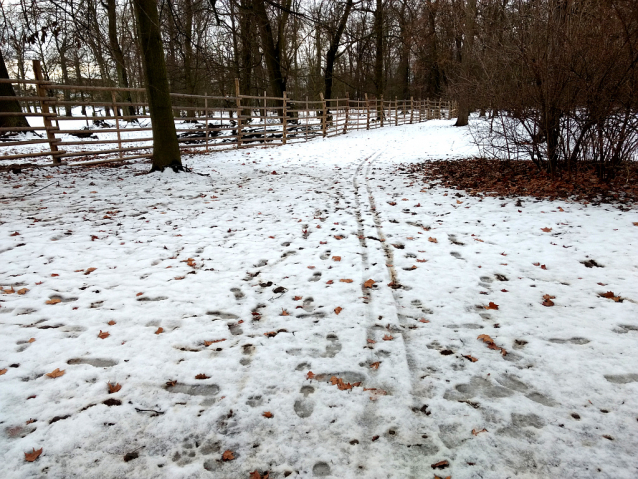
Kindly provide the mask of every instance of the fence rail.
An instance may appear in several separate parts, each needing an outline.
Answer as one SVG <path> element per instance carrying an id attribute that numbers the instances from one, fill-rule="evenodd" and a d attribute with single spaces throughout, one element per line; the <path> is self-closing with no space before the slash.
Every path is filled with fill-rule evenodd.
<path id="1" fill-rule="evenodd" d="M 207 152 L 216 149 L 283 145 L 319 137 L 331 137 L 353 131 L 416 123 L 434 119 L 450 119 L 456 115 L 456 102 L 439 99 L 411 100 L 361 99 L 342 98 L 314 100 L 288 98 L 286 92 L 280 97 L 241 95 L 237 84 L 235 96 L 222 96 L 171 94 L 179 144 L 184 153 Z M 152 131 L 145 89 L 57 84 L 41 80 L 0 79 L 0 83 L 13 83 L 16 90 L 16 97 L 0 96 L 0 102 L 14 100 L 19 102 L 21 112 L 0 112 L 1 117 L 25 117 L 31 126 L 0 126 L 0 161 L 33 159 L 50 156 L 55 164 L 92 164 L 152 157 Z"/>

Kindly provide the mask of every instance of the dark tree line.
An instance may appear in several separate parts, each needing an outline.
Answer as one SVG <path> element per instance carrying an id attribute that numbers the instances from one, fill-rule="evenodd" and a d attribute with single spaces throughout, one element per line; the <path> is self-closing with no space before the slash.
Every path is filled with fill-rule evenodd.
<path id="1" fill-rule="evenodd" d="M 458 127 L 467 125 L 472 111 L 487 119 L 475 135 L 487 154 L 510 156 L 524 154 L 552 173 L 585 158 L 614 164 L 635 154 L 636 110 L 638 106 L 638 3 L 634 0 L 143 0 L 18 0 L 2 4 L 1 38 L 8 74 L 20 78 L 29 76 L 29 59 L 41 59 L 45 78 L 64 83 L 146 87 L 154 80 L 145 78 L 143 37 L 134 11 L 143 5 L 157 11 L 157 22 L 170 90 L 177 93 L 225 95 L 235 93 L 235 77 L 243 94 L 260 95 L 266 90 L 271 96 L 318 99 L 321 93 L 327 99 L 336 97 L 402 99 L 448 96 L 459 101 Z M 7 101 L 0 108 L 11 108 Z"/>

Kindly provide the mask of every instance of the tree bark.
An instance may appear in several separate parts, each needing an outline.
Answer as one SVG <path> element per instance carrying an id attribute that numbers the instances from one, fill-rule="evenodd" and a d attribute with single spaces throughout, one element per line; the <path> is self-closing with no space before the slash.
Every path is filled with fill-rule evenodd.
<path id="1" fill-rule="evenodd" d="M 153 132 L 153 151 L 151 171 L 163 171 L 168 167 L 176 171 L 183 170 L 172 109 L 169 86 L 159 23 L 159 18 L 156 0 L 134 0 L 134 4 L 137 23 L 138 35 L 143 62 L 145 80 Z"/>
<path id="2" fill-rule="evenodd" d="M 16 116 L 0 116 L 0 127 L 30 127 L 24 115 L 18 115 Z M 22 112 L 19 101 L 17 100 L 4 100 L 0 101 L 0 112 L 7 112 L 20 113 Z M 0 96 L 9 96 L 14 97 L 16 96 L 12 84 L 8 83 L 0 83 Z M 0 78 L 5 79 L 9 78 L 9 77 L 2 52 L 0 49 Z"/>
<path id="3" fill-rule="evenodd" d="M 110 48 L 115 62 L 118 81 L 118 85 L 123 88 L 129 88 L 129 84 L 127 72 L 125 66 L 125 61 L 123 53 L 118 41 L 117 32 L 116 0 L 107 0 L 106 4 L 108 17 L 108 31 Z M 126 102 L 132 103 L 131 91 L 127 91 L 122 94 Z M 135 108 L 131 105 L 127 107 L 127 114 L 131 116 L 135 115 Z"/>
<path id="4" fill-rule="evenodd" d="M 460 70 L 461 74 L 457 121 L 454 126 L 460 127 L 467 126 L 469 121 L 470 105 L 470 81 L 472 68 L 471 64 L 475 30 L 475 26 L 477 10 L 476 0 L 467 0 L 465 7 L 465 17 L 464 36 L 461 51 L 460 50 L 461 60 Z"/>
<path id="5" fill-rule="evenodd" d="M 324 75 L 324 82 L 325 88 L 324 93 L 324 97 L 327 101 L 332 98 L 333 77 L 334 69 L 334 64 L 336 60 L 339 44 L 347 23 L 353 4 L 353 0 L 347 0 L 344 10 L 336 30 L 332 36 L 330 46 L 326 55 L 326 67 Z"/>
<path id="6" fill-rule="evenodd" d="M 274 97 L 283 97 L 283 93 L 286 89 L 286 79 L 282 76 L 281 66 L 282 34 L 288 14 L 283 11 L 280 29 L 280 34 L 276 44 L 275 42 L 271 25 L 266 10 L 264 0 L 253 0 L 253 7 L 258 25 L 262 47 Z M 291 1 L 287 0 L 285 7 L 289 8 Z"/>

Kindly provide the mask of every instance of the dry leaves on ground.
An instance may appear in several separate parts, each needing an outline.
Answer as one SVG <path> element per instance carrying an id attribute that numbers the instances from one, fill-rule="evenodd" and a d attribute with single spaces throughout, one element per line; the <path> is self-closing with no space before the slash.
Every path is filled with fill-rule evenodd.
<path id="1" fill-rule="evenodd" d="M 43 448 L 38 449 L 40 450 L 35 450 L 35 448 L 31 448 L 33 449 L 31 453 L 24 453 L 25 455 L 25 461 L 29 462 L 33 462 L 42 454 L 43 450 Z"/>
<path id="2" fill-rule="evenodd" d="M 225 461 L 230 461 L 235 459 L 233 452 L 229 450 L 226 450 L 222 455 L 222 460 Z"/>
<path id="3" fill-rule="evenodd" d="M 103 332 L 101 329 L 98 335 L 99 338 L 104 339 L 110 336 L 110 333 L 106 332 Z"/>
<path id="4" fill-rule="evenodd" d="M 434 243 L 438 243 L 438 240 L 436 238 L 430 237 L 429 236 L 428 241 Z"/>
<path id="5" fill-rule="evenodd" d="M 488 306 L 485 306 L 485 309 L 492 310 L 498 310 L 499 308 L 499 306 L 493 302 L 489 302 Z"/>
<path id="6" fill-rule="evenodd" d="M 58 368 L 57 368 L 51 372 L 46 374 L 46 376 L 53 378 L 57 378 L 62 376 L 65 374 L 65 370 L 61 370 Z"/>
<path id="7" fill-rule="evenodd" d="M 119 383 L 113 384 L 109 382 L 107 383 L 108 387 L 109 394 L 115 393 L 121 390 L 122 386 Z"/>
<path id="8" fill-rule="evenodd" d="M 351 283 L 354 281 L 351 279 L 341 279 L 338 281 L 342 282 L 347 283 Z"/>
<path id="9" fill-rule="evenodd" d="M 59 298 L 51 298 L 44 303 L 52 305 L 54 304 L 57 304 L 61 302 L 61 299 Z"/>
<path id="10" fill-rule="evenodd" d="M 552 301 L 550 301 L 556 297 L 548 294 L 546 294 L 543 296 L 543 300 L 542 305 L 548 307 L 554 306 L 556 304 Z"/>
<path id="11" fill-rule="evenodd" d="M 382 339 L 385 341 L 389 341 L 394 339 L 393 336 L 387 334 L 385 335 L 384 335 Z"/>
<path id="12" fill-rule="evenodd" d="M 484 432 L 488 432 L 487 429 L 484 428 L 480 430 L 473 429 L 472 432 L 472 434 L 475 436 L 479 436 L 477 435 Z"/>
<path id="13" fill-rule="evenodd" d="M 344 309 L 340 307 L 336 307 L 334 310 L 334 311 L 337 315 L 341 314 L 339 313 Z"/>
<path id="14" fill-rule="evenodd" d="M 201 373 L 195 376 L 195 379 L 202 380 L 211 378 L 205 374 Z"/>
<path id="15" fill-rule="evenodd" d="M 332 385 L 337 385 L 338 389 L 341 390 L 348 390 L 353 388 L 354 387 L 360 386 L 361 382 L 352 383 L 354 384 L 346 383 L 344 382 L 342 378 L 339 378 L 335 376 L 332 376 L 330 380 Z"/>
<path id="16" fill-rule="evenodd" d="M 481 340 L 488 345 L 488 348 L 494 350 L 499 350 L 504 357 L 507 353 L 505 349 L 497 346 L 494 341 L 490 336 L 485 334 L 481 334 L 476 338 Z"/>
<path id="17" fill-rule="evenodd" d="M 364 282 L 364 287 L 367 288 L 371 288 L 375 283 L 375 281 L 371 279 L 368 280 Z"/>
<path id="18" fill-rule="evenodd" d="M 620 296 L 616 296 L 612 291 L 608 291 L 608 292 L 600 294 L 600 296 L 604 298 L 611 299 L 616 302 L 622 302 L 622 298 Z"/>
<path id="19" fill-rule="evenodd" d="M 263 413 L 262 416 L 266 417 L 267 418 L 271 418 L 275 416 L 271 413 L 272 412 L 267 411 Z"/>

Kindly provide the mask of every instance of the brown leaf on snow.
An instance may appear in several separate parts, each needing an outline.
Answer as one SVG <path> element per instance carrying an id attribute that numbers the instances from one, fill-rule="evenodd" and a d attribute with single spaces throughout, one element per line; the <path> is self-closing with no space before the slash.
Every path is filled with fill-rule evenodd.
<path id="1" fill-rule="evenodd" d="M 338 262 L 342 261 L 341 260 L 341 257 L 339 256 L 332 256 L 332 260 Z"/>
<path id="2" fill-rule="evenodd" d="M 267 418 L 271 418 L 275 416 L 271 413 L 272 412 L 267 411 L 263 413 L 262 416 L 266 417 Z"/>
<path id="3" fill-rule="evenodd" d="M 488 432 L 484 427 L 482 430 L 478 430 L 474 429 L 472 430 L 472 434 L 475 436 L 479 436 L 477 435 L 484 432 Z"/>
<path id="4" fill-rule="evenodd" d="M 264 333 L 265 336 L 270 337 L 274 337 L 278 334 L 277 331 L 272 331 Z"/>
<path id="5" fill-rule="evenodd" d="M 226 341 L 225 337 L 224 339 L 213 340 L 209 341 L 204 340 L 204 345 L 207 347 L 211 345 L 212 344 L 220 342 Z"/>
<path id="6" fill-rule="evenodd" d="M 109 394 L 115 393 L 121 390 L 122 386 L 119 383 L 113 384 L 109 382 L 107 383 L 108 387 Z"/>
<path id="7" fill-rule="evenodd" d="M 463 355 L 463 357 L 471 361 L 472 362 L 477 362 L 478 360 L 478 359 L 470 355 Z"/>
<path id="8" fill-rule="evenodd" d="M 376 343 L 376 341 L 372 339 L 367 339 L 367 343 L 374 344 Z"/>
<path id="9" fill-rule="evenodd" d="M 170 380 L 165 383 L 167 387 L 172 387 L 176 385 L 177 384 L 177 380 Z"/>
<path id="10" fill-rule="evenodd" d="M 12 286 L 10 288 L 5 290 L 6 289 L 0 288 L 0 292 L 1 290 L 3 294 L 12 294 L 16 292 Z"/>
<path id="11" fill-rule="evenodd" d="M 50 305 L 57 304 L 61 302 L 61 299 L 59 298 L 54 298 L 47 300 L 45 303 Z"/>
<path id="12" fill-rule="evenodd" d="M 30 338 L 28 341 L 28 343 L 32 343 L 36 341 L 36 339 L 34 338 Z"/>
<path id="13" fill-rule="evenodd" d="M 343 236 L 337 235 L 333 236 L 335 237 L 335 239 L 339 240 L 343 239 Z"/>
<path id="14" fill-rule="evenodd" d="M 334 311 L 337 315 L 341 314 L 339 313 L 344 309 L 340 307 L 336 307 L 334 310 Z"/>
<path id="15" fill-rule="evenodd" d="M 394 339 L 393 336 L 386 334 L 382 339 L 385 341 L 389 341 Z"/>
<path id="16" fill-rule="evenodd" d="M 164 329 L 161 327 L 159 327 L 155 332 L 156 335 L 158 335 L 164 332 Z"/>
<path id="17" fill-rule="evenodd" d="M 429 260 L 423 259 L 417 259 L 417 262 L 424 263 L 428 261 Z"/>
<path id="18" fill-rule="evenodd" d="M 306 378 L 309 379 L 313 379 L 315 378 L 315 374 L 311 371 L 309 371 Z"/>
<path id="19" fill-rule="evenodd" d="M 338 281 L 342 282 L 347 283 L 351 283 L 354 281 L 351 279 L 341 279 Z"/>
<path id="20" fill-rule="evenodd" d="M 201 373 L 195 376 L 195 379 L 202 380 L 211 378 L 205 374 Z"/>
<path id="21" fill-rule="evenodd" d="M 230 461 L 235 459 L 233 452 L 229 450 L 226 450 L 222 455 L 222 460 L 225 461 Z"/>
<path id="22" fill-rule="evenodd" d="M 434 243 L 438 243 L 438 240 L 436 238 L 430 237 L 429 236 L 428 241 Z"/>
<path id="23" fill-rule="evenodd" d="M 545 227 L 540 229 L 544 232 L 551 232 L 552 230 L 552 228 Z"/>
<path id="24" fill-rule="evenodd" d="M 30 290 L 26 288 L 22 288 L 18 290 L 17 289 L 17 294 L 19 295 L 23 295 L 27 293 Z"/>
<path id="25" fill-rule="evenodd" d="M 505 349 L 497 346 L 494 341 L 490 336 L 485 334 L 480 334 L 477 339 L 481 340 L 487 344 L 489 349 L 496 350 L 500 350 L 504 357 L 507 353 Z"/>
<path id="26" fill-rule="evenodd" d="M 360 385 L 360 382 L 354 383 L 355 384 L 345 383 L 342 378 L 339 378 L 335 376 L 332 376 L 330 380 L 332 385 L 337 385 L 338 389 L 341 390 L 348 390 Z"/>
<path id="27" fill-rule="evenodd" d="M 442 460 L 444 461 L 441 461 L 431 465 L 432 468 L 435 469 L 443 469 L 449 466 L 449 462 L 446 460 Z"/>
<path id="28" fill-rule="evenodd" d="M 282 311 L 280 315 L 283 316 L 289 316 L 289 313 L 286 311 L 288 310 L 282 309 Z"/>
<path id="29" fill-rule="evenodd" d="M 86 275 L 88 275 L 97 269 L 98 268 L 92 267 L 88 268 L 84 273 Z"/>
<path id="30" fill-rule="evenodd" d="M 25 461 L 29 462 L 33 462 L 42 454 L 43 450 L 43 448 L 38 449 L 40 450 L 35 450 L 35 448 L 31 448 L 34 450 L 30 453 L 24 453 L 25 455 Z"/>
<path id="31" fill-rule="evenodd" d="M 381 362 L 378 361 L 370 364 L 370 368 L 377 370 L 379 367 L 381 363 Z"/>
<path id="32" fill-rule="evenodd" d="M 302 299 L 302 296 L 294 296 L 293 300 L 296 301 L 298 301 Z"/>
<path id="33" fill-rule="evenodd" d="M 542 303 L 543 306 L 547 307 L 551 307 L 555 305 L 555 303 L 548 298 L 545 298 L 543 302 Z M 544 296 L 548 296 L 550 295 L 546 295 Z"/>
<path id="34" fill-rule="evenodd" d="M 544 265 L 541 265 L 541 269 L 546 270 L 547 270 L 547 269 L 546 265 L 542 264 Z"/>
<path id="35" fill-rule="evenodd" d="M 614 300 L 616 302 L 620 302 L 622 298 L 619 296 L 615 296 L 615 294 L 613 292 L 609 291 L 608 292 L 600 294 L 601 297 Z"/>
<path id="36" fill-rule="evenodd" d="M 364 287 L 367 288 L 371 288 L 375 283 L 375 281 L 371 279 L 368 280 L 364 282 Z"/>
<path id="37" fill-rule="evenodd" d="M 55 369 L 55 370 L 51 372 L 46 374 L 46 376 L 53 378 L 57 378 L 62 376 L 65 374 L 65 370 L 61 370 L 58 368 Z"/>
<path id="38" fill-rule="evenodd" d="M 110 336 L 110 333 L 106 332 L 103 332 L 101 329 L 98 335 L 99 338 L 104 339 Z"/>
<path id="39" fill-rule="evenodd" d="M 270 479 L 269 472 L 265 472 L 265 473 L 263 476 L 256 470 L 251 472 L 250 473 L 249 479 Z"/>
<path id="40" fill-rule="evenodd" d="M 493 302 L 489 302 L 488 306 L 485 306 L 485 309 L 492 310 L 498 310 L 499 308 L 499 306 Z"/>
<path id="41" fill-rule="evenodd" d="M 0 370 L 0 375 L 2 375 L 7 374 L 5 373 L 9 370 L 5 368 Z"/>
<path id="42" fill-rule="evenodd" d="M 325 283 L 329 285 L 330 285 L 334 283 L 334 282 L 333 280 L 329 280 Z"/>
<path id="43" fill-rule="evenodd" d="M 114 320 L 110 320 L 107 324 L 112 326 L 113 325 L 117 324 L 116 323 Z"/>
<path id="44" fill-rule="evenodd" d="M 424 319 L 426 318 L 421 318 L 419 321 L 419 322 L 424 323 L 428 323 L 431 321 Z"/>

